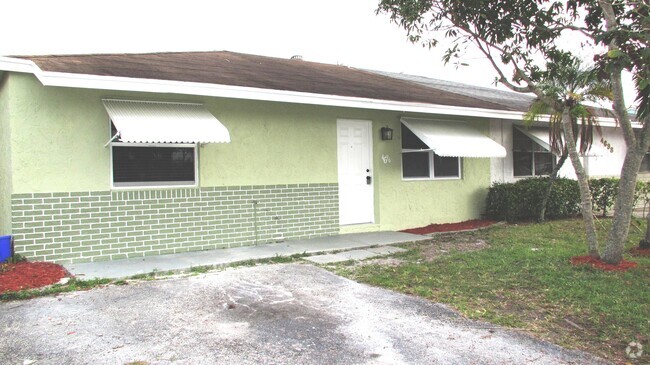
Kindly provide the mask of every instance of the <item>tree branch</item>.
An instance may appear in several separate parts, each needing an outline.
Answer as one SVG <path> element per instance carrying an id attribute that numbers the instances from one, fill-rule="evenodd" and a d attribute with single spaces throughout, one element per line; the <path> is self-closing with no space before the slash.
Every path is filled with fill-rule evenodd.
<path id="1" fill-rule="evenodd" d="M 490 51 L 490 47 L 502 53 L 506 53 L 504 49 L 488 41 L 477 33 L 465 27 L 453 23 L 453 20 L 447 19 L 453 24 L 471 37 L 478 48 L 486 57 L 493 67 L 493 69 L 499 74 L 499 82 L 515 92 L 526 93 L 533 93 L 542 101 L 560 113 L 564 107 L 559 104 L 557 100 L 550 98 L 537 87 L 517 64 L 513 58 L 510 62 L 514 68 L 517 76 L 526 82 L 526 86 L 524 87 L 518 86 L 512 83 L 505 75 L 494 59 Z"/>

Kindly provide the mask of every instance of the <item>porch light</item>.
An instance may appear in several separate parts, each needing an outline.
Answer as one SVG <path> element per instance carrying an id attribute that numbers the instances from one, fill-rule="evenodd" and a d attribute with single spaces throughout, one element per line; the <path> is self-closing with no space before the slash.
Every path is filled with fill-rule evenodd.
<path id="1" fill-rule="evenodd" d="M 393 138 L 393 129 L 392 129 L 388 127 L 382 127 L 381 130 L 381 139 L 384 140 L 392 140 Z"/>

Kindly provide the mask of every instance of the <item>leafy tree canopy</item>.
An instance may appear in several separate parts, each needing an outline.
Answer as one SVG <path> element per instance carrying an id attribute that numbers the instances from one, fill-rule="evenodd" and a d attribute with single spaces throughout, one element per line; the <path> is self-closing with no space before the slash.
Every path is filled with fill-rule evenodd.
<path id="1" fill-rule="evenodd" d="M 610 4 L 616 22 L 608 27 L 603 1 L 585 0 L 558 1 L 526 0 L 491 1 L 486 0 L 381 0 L 378 11 L 388 13 L 392 20 L 407 30 L 410 40 L 434 47 L 439 41 L 435 36 L 443 35 L 455 41 L 445 54 L 444 60 L 448 62 L 472 42 L 493 64 L 499 73 L 499 81 L 516 91 L 538 93 L 530 86 L 549 78 L 549 74 L 557 70 L 546 66 L 559 64 L 572 55 L 571 50 L 563 50 L 556 43 L 562 37 L 573 37 L 580 46 L 599 46 L 594 56 L 594 61 L 600 72 L 599 76 L 604 79 L 609 77 L 614 66 L 632 72 L 636 85 L 639 116 L 649 113 L 650 87 L 650 50 L 648 46 L 650 38 L 650 6 L 646 0 L 604 2 Z M 511 68 L 512 76 L 503 70 L 503 64 Z M 539 59 L 544 59 L 544 63 L 540 65 Z M 614 50 L 607 48 L 615 44 Z"/>

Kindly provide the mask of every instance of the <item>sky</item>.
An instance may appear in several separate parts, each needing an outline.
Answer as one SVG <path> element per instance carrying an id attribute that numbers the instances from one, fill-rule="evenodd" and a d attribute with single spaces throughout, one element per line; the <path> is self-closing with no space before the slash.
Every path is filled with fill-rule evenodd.
<path id="1" fill-rule="evenodd" d="M 135 53 L 181 51 L 229 51 L 284 58 L 300 54 L 304 60 L 425 76 L 494 88 L 495 74 L 485 59 L 472 52 L 461 61 L 469 66 L 444 65 L 441 59 L 445 49 L 441 46 L 431 49 L 410 43 L 406 37 L 406 32 L 394 23 L 384 14 L 376 14 L 378 0 L 187 0 L 180 1 L 120 0 L 103 1 L 88 0 L 5 0 L 2 7 L 4 16 L 0 24 L 0 55 L 86 54 L 93 53 Z"/>

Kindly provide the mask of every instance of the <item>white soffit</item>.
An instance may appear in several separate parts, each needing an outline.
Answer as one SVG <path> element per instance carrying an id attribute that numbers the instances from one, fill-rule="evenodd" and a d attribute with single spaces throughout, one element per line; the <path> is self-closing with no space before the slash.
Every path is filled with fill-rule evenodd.
<path id="1" fill-rule="evenodd" d="M 404 117 L 400 120 L 409 129 L 438 155 L 446 157 L 475 157 L 486 158 L 495 157 L 502 158 L 506 156 L 506 149 L 502 146 L 466 123 L 462 122 L 438 121 L 425 119 L 411 118 Z"/>
<path id="2" fill-rule="evenodd" d="M 104 99 L 103 103 L 119 135 L 122 142 L 133 143 L 230 143 L 229 130 L 201 104 L 142 101 Z"/>
<path id="3" fill-rule="evenodd" d="M 549 128 L 528 128 L 519 126 L 515 126 L 518 130 L 531 139 L 547 151 L 551 151 L 550 141 L 549 136 Z"/>

